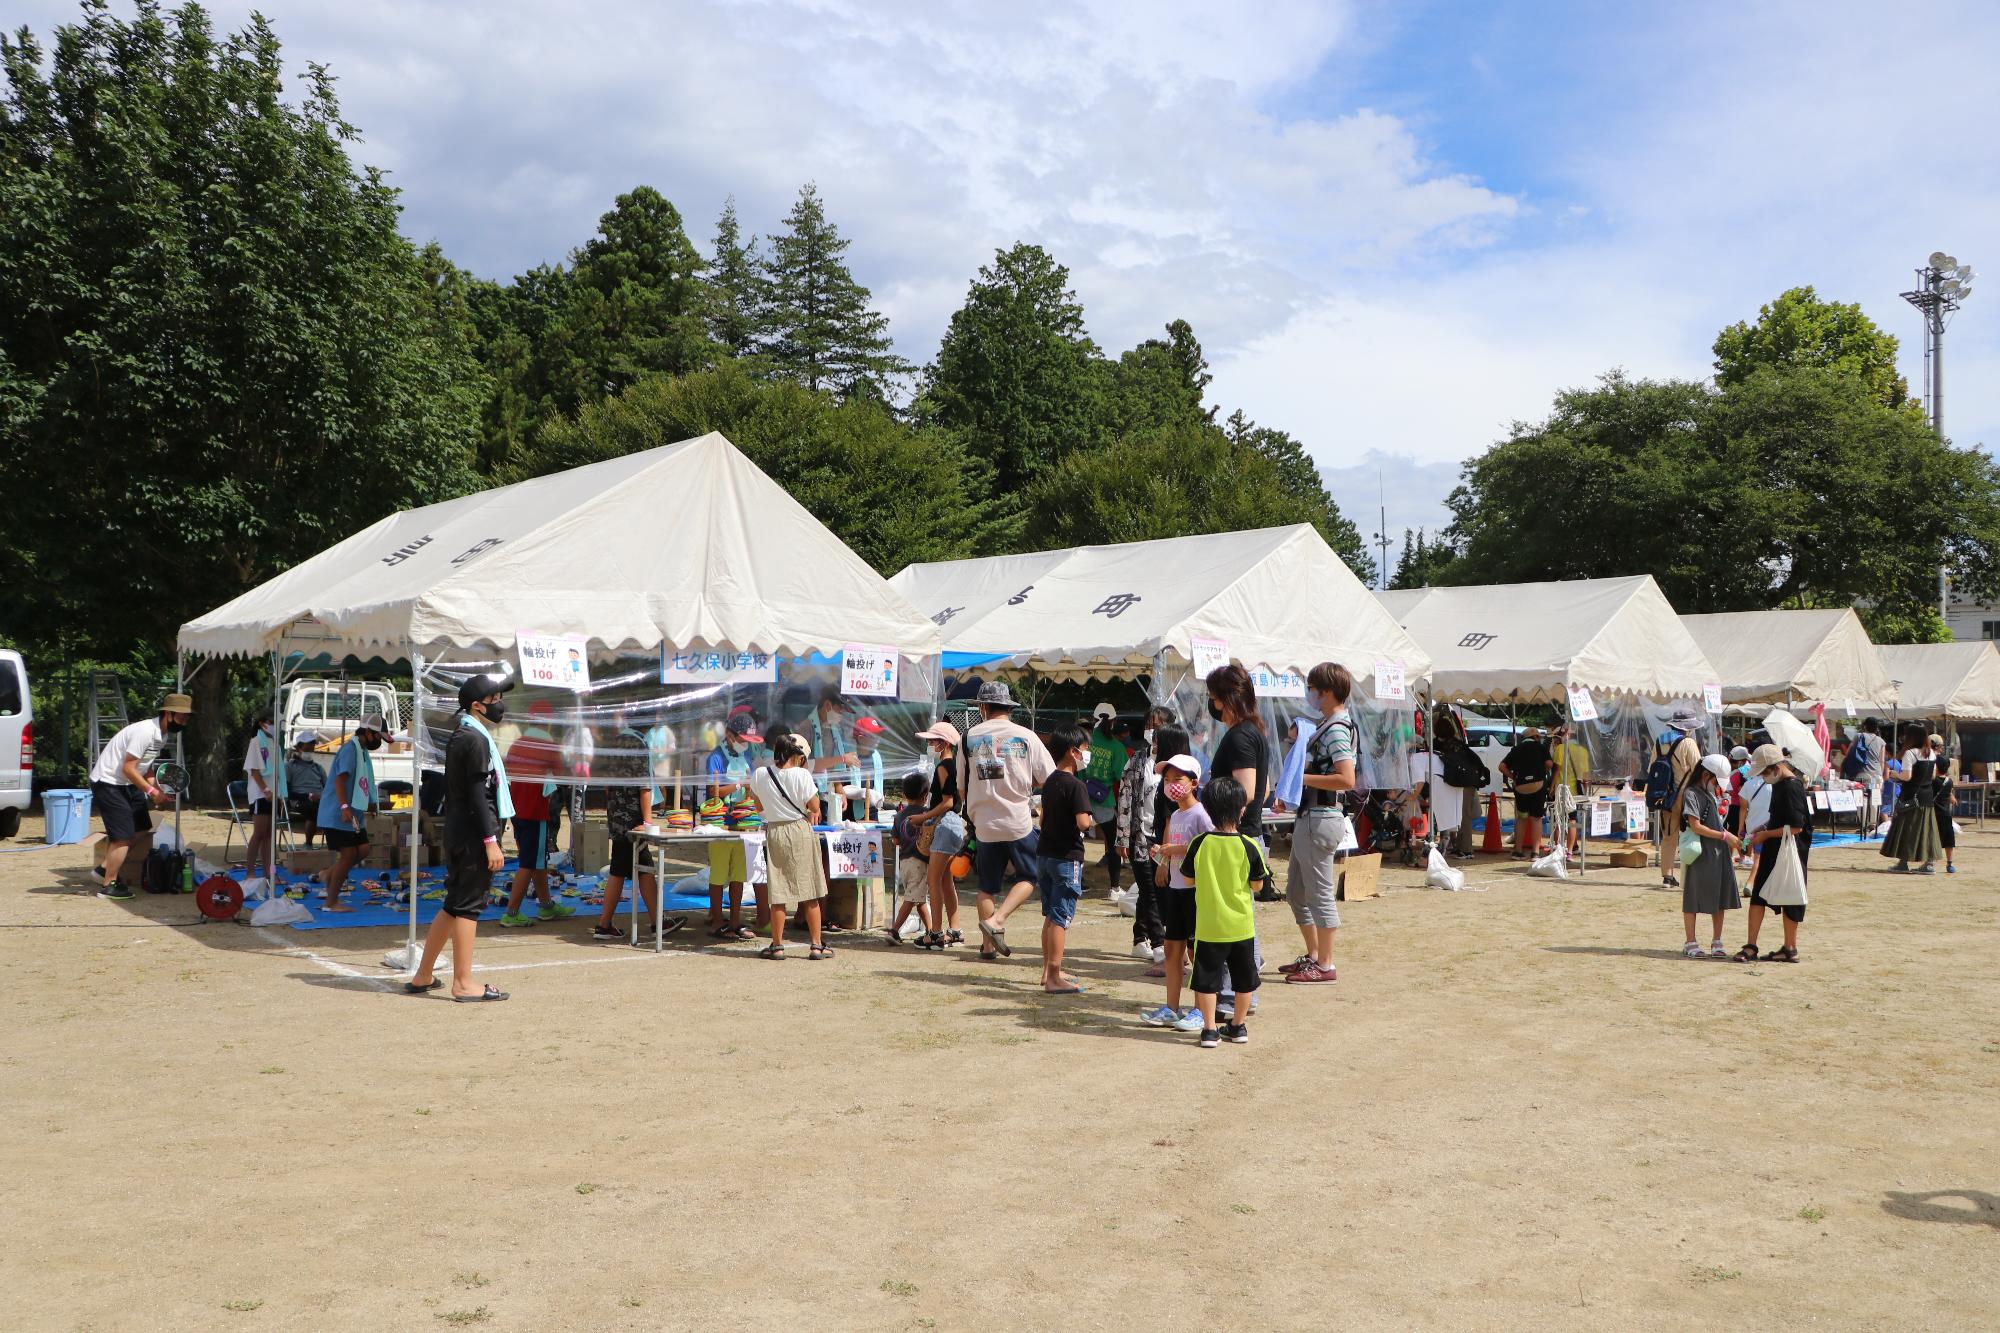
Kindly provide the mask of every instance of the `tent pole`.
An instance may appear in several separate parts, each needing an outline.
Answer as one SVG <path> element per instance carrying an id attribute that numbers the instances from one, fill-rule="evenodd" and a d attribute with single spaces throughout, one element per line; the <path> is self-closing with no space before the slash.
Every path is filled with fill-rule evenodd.
<path id="1" fill-rule="evenodd" d="M 410 865 L 406 888 L 409 907 L 406 943 L 407 961 L 413 977 L 420 956 L 417 938 L 417 908 L 419 889 L 421 806 L 420 802 L 423 711 L 423 655 L 413 647 L 411 651 L 412 673 L 412 717 L 406 721 L 412 749 L 412 793 Z"/>
<path id="2" fill-rule="evenodd" d="M 281 634 L 271 654 L 272 751 L 273 757 L 269 788 L 271 802 L 270 831 L 267 848 L 267 892 L 275 898 L 277 887 L 276 868 L 280 805 L 280 791 L 285 790 L 282 779 L 286 758 L 283 714 L 280 707 L 283 643 Z"/>

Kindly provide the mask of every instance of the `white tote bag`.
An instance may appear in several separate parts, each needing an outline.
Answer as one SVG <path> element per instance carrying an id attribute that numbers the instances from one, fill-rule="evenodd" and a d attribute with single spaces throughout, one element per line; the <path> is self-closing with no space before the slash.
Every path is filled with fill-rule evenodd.
<path id="1" fill-rule="evenodd" d="M 1767 906 L 1806 906 L 1807 902 L 1805 874 L 1791 833 L 1788 829 L 1781 837 L 1774 864 L 1765 884 L 1756 894 Z"/>

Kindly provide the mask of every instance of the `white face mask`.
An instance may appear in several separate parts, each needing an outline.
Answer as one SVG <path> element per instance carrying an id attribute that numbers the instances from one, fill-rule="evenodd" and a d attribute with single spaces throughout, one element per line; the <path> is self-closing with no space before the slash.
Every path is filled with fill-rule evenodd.
<path id="1" fill-rule="evenodd" d="M 1090 766 L 1092 753 L 1088 748 L 1084 748 L 1077 751 L 1077 765 L 1079 769 L 1086 769 Z"/>
<path id="2" fill-rule="evenodd" d="M 1143 732 L 1143 738 L 1146 745 L 1150 748 L 1154 743 L 1155 737 L 1155 733 L 1154 729 L 1148 728 Z"/>

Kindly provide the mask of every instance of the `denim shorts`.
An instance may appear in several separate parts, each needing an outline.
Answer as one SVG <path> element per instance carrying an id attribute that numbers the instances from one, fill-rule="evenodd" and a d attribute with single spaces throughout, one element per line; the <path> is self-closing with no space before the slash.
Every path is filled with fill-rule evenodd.
<path id="1" fill-rule="evenodd" d="M 930 854 L 950 856 L 962 850 L 966 839 L 964 818 L 953 810 L 941 816 L 936 822 Z"/>
<path id="2" fill-rule="evenodd" d="M 1043 917 L 1053 924 L 1066 929 L 1071 925 L 1083 892 L 1083 865 L 1081 861 L 1045 859 L 1040 860 L 1037 880 Z"/>
<path id="3" fill-rule="evenodd" d="M 1039 884 L 1039 877 L 1036 853 L 1038 846 L 1038 831 L 1032 830 L 1022 838 L 1008 841 L 980 841 L 975 852 L 975 865 L 978 891 L 989 896 L 1002 894 L 1014 883 Z M 1010 868 L 1013 876 L 1010 881 L 1008 874 Z"/>

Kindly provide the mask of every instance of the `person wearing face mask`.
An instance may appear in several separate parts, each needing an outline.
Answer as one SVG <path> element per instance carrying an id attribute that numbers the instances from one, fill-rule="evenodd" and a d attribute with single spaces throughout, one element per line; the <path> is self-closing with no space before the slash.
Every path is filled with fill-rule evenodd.
<path id="1" fill-rule="evenodd" d="M 329 772 L 316 821 L 336 859 L 326 875 L 324 912 L 343 913 L 353 910 L 340 898 L 347 875 L 370 850 L 364 824 L 367 812 L 374 807 L 377 794 L 372 756 L 381 746 L 388 727 L 381 713 L 368 713 L 357 722 L 356 729 L 339 750 Z"/>
<path id="2" fill-rule="evenodd" d="M 493 730 L 507 714 L 503 694 L 514 686 L 512 680 L 490 674 L 473 675 L 460 686 L 458 720 L 445 749 L 445 898 L 429 929 L 417 970 L 403 988 L 409 994 L 424 994 L 444 985 L 435 975 L 435 965 L 446 943 L 452 947 L 454 975 L 450 995 L 457 1002 L 505 1001 L 510 996 L 492 986 L 474 987 L 472 961 L 478 921 L 486 906 L 493 876 L 503 868 L 499 834 L 516 813 L 501 751 Z"/>
<path id="3" fill-rule="evenodd" d="M 742 922 L 745 885 L 748 879 L 747 854 L 742 838 L 720 838 L 708 843 L 710 909 L 708 926 L 711 938 L 722 940 L 754 940 L 756 934 Z M 747 707 L 738 707 L 726 719 L 723 742 L 710 755 L 706 766 L 711 782 L 711 797 L 729 803 L 746 791 L 753 771 L 752 748 L 764 739 L 755 729 L 755 717 Z M 724 891 L 728 890 L 730 907 L 726 921 L 724 915 Z"/>
<path id="4" fill-rule="evenodd" d="M 1164 925 L 1151 849 L 1156 841 L 1156 804 L 1159 800 L 1159 777 L 1153 770 L 1153 756 L 1158 730 L 1168 725 L 1172 716 L 1166 708 L 1156 705 L 1149 710 L 1142 735 L 1133 741 L 1119 786 L 1116 821 L 1119 842 L 1131 865 L 1136 898 L 1132 931 L 1134 956 L 1158 965 L 1164 962 Z"/>
<path id="5" fill-rule="evenodd" d="M 169 806 L 173 795 L 154 783 L 148 774 L 169 738 L 182 732 L 192 714 L 192 700 L 187 694 L 167 694 L 157 716 L 132 723 L 115 734 L 93 765 L 90 775 L 93 806 L 103 821 L 108 849 L 103 866 L 91 873 L 99 886 L 99 896 L 116 900 L 130 899 L 134 895 L 118 881 L 129 850 L 140 835 L 151 831 L 149 805 Z"/>
<path id="6" fill-rule="evenodd" d="M 280 754 L 270 710 L 261 712 L 247 747 L 243 767 L 252 830 L 245 852 L 245 864 L 253 874 L 268 873 L 272 867 L 266 863 L 271 846 L 275 804 L 286 797 L 285 765 Z"/>

